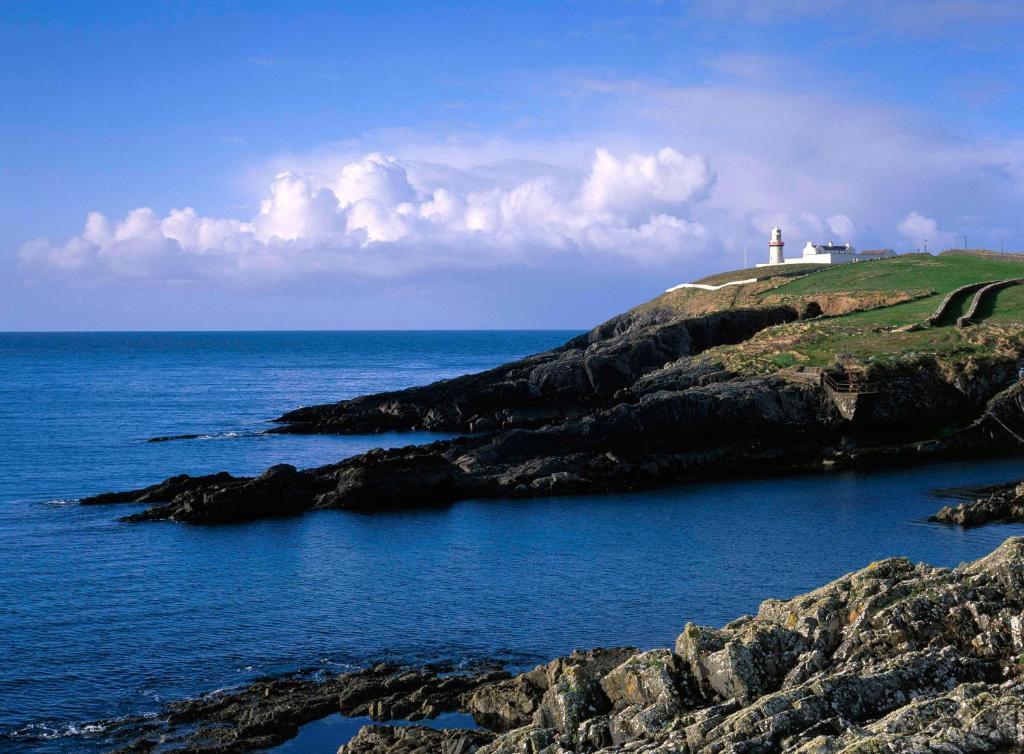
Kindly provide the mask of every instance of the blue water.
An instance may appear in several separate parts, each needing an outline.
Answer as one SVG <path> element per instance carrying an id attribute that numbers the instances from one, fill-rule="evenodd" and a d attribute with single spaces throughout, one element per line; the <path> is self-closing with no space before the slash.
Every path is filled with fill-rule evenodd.
<path id="1" fill-rule="evenodd" d="M 328 511 L 292 518 L 221 527 L 117 524 L 114 518 L 139 506 L 82 507 L 70 502 L 78 496 L 150 483 L 177 471 L 254 473 L 276 462 L 317 465 L 373 447 L 423 441 L 433 436 L 418 434 L 335 437 L 259 436 L 268 419 L 290 408 L 482 369 L 564 341 L 572 332 L 421 333 L 309 333 L 0 335 L 0 747 L 6 751 L 98 751 L 105 741 L 99 719 L 158 710 L 161 702 L 243 682 L 259 674 L 307 667 L 346 668 L 381 659 L 468 659 L 500 655 L 522 665 L 581 647 L 605 644 L 668 645 L 688 620 L 718 625 L 751 610 L 766 596 L 792 596 L 876 559 L 896 554 L 947 566 L 978 557 L 1024 526 L 998 526 L 966 531 L 923 523 L 939 503 L 928 495 L 933 487 L 999 482 L 1023 476 L 1020 460 L 936 464 L 909 470 L 731 481 L 650 492 L 526 501 L 467 501 L 447 508 L 371 516 Z M 210 438 L 147 444 L 148 436 L 205 434 Z"/>

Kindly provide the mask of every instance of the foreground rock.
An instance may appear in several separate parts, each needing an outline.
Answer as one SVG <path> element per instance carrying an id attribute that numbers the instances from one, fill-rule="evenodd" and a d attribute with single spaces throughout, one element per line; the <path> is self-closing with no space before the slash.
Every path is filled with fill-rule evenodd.
<path id="1" fill-rule="evenodd" d="M 562 675 L 563 681 L 549 686 L 530 723 L 506 733 L 480 749 L 481 754 L 558 754 L 564 752 L 719 752 L 832 754 L 838 752 L 1018 752 L 1024 744 L 1024 680 L 1021 676 L 1024 644 L 1024 539 L 1011 539 L 986 559 L 952 570 L 912 564 L 901 558 L 882 561 L 793 600 L 766 600 L 756 616 L 743 617 L 721 629 L 687 625 L 672 650 L 655 650 L 636 655 L 606 673 Z"/>
<path id="2" fill-rule="evenodd" d="M 243 691 L 175 705 L 123 751 L 238 752 L 264 748 L 296 734 L 298 724 L 335 712 L 390 718 L 423 719 L 451 709 L 471 713 L 484 728 L 476 731 L 368 726 L 340 749 L 341 754 L 439 752 L 446 754 L 620 754 L 626 752 L 677 754 L 930 752 L 948 754 L 1024 751 L 1024 538 L 1010 538 L 990 556 L 955 569 L 938 568 L 897 558 L 881 561 L 792 600 L 765 600 L 755 616 L 744 616 L 720 629 L 688 624 L 670 650 L 603 649 L 574 653 L 513 677 L 494 671 L 450 676 L 434 669 L 404 670 L 385 666 L 324 680 L 290 679 L 262 681 Z"/>
<path id="3" fill-rule="evenodd" d="M 986 489 L 982 495 L 973 500 L 967 501 L 954 506 L 945 506 L 928 520 L 935 522 L 956 524 L 966 528 L 991 523 L 1024 523 L 1024 482 L 1016 482 Z"/>

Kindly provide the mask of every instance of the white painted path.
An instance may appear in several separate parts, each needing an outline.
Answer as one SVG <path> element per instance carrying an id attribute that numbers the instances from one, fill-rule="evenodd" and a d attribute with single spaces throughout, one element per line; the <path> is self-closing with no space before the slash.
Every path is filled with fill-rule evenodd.
<path id="1" fill-rule="evenodd" d="M 711 291 L 719 290 L 727 286 L 747 284 L 757 282 L 758 278 L 753 278 L 727 282 L 719 285 L 714 285 L 695 283 L 685 283 L 674 286 L 666 290 L 666 293 L 685 288 L 694 288 Z"/>

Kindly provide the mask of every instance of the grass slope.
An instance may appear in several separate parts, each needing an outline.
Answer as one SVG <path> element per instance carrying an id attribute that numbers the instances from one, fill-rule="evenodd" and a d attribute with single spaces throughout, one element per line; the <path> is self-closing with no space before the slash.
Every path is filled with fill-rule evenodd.
<path id="1" fill-rule="evenodd" d="M 995 297 L 982 306 L 978 316 L 993 323 L 1005 323 L 1024 324 L 1024 286 L 1017 286 L 999 290 Z"/>
<path id="2" fill-rule="evenodd" d="M 919 254 L 826 268 L 755 294 L 764 299 L 814 300 L 815 296 L 860 295 L 866 300 L 880 293 L 911 293 L 923 297 L 904 303 L 770 328 L 746 343 L 714 349 L 728 367 L 743 372 L 767 372 L 793 366 L 829 366 L 840 356 L 868 365 L 920 354 L 933 354 L 945 360 L 958 361 L 964 358 L 1024 349 L 1024 286 L 1005 289 L 994 296 L 988 309 L 980 313 L 984 322 L 964 330 L 956 327 L 907 328 L 927 320 L 947 293 L 961 286 L 975 282 L 1024 277 L 1024 259 L 963 253 L 934 256 Z M 969 297 L 957 304 L 961 310 L 966 308 Z"/>
<path id="3" fill-rule="evenodd" d="M 907 254 L 892 258 L 832 267 L 784 284 L 775 290 L 781 294 L 800 294 L 822 292 L 844 292 L 910 290 L 931 290 L 941 295 L 972 282 L 1024 276 L 1024 261 L 983 255 L 964 254 L 933 256 L 922 254 Z"/>

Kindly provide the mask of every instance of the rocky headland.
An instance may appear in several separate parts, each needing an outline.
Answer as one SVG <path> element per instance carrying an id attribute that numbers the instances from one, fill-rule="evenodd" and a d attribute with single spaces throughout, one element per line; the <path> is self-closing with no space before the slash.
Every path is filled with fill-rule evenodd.
<path id="1" fill-rule="evenodd" d="M 799 301 L 765 307 L 729 309 L 689 317 L 665 308 L 634 310 L 556 348 L 495 369 L 419 387 L 301 409 L 279 418 L 276 433 L 370 433 L 412 429 L 466 434 L 420 446 L 376 450 L 326 466 L 302 470 L 280 464 L 255 477 L 179 475 L 143 489 L 82 499 L 83 504 L 146 502 L 153 506 L 123 520 L 216 523 L 324 509 L 371 511 L 442 504 L 464 498 L 523 497 L 633 489 L 736 473 L 753 474 L 906 461 L 947 454 L 1015 452 L 1024 423 L 1016 370 L 1021 351 L 1017 340 L 992 353 L 960 355 L 953 365 L 934 354 L 911 352 L 894 359 L 861 364 L 836 362 L 826 367 L 793 366 L 763 370 L 765 360 L 785 353 L 793 338 L 813 332 L 823 318 L 817 301 Z"/>
<path id="2" fill-rule="evenodd" d="M 1018 377 L 1024 354 L 1024 327 L 1012 300 L 1001 311 L 1000 301 L 1021 288 L 995 289 L 981 308 L 977 281 L 1020 277 L 1020 262 L 967 255 L 905 255 L 867 264 L 780 273 L 718 290 L 674 289 L 552 349 L 487 371 L 416 387 L 298 409 L 278 418 L 270 432 L 364 434 L 413 430 L 454 433 L 462 436 L 419 446 L 375 450 L 327 466 L 302 470 L 280 464 L 255 477 L 179 475 L 144 489 L 85 498 L 83 504 L 134 502 L 153 506 L 123 520 L 219 523 L 323 509 L 371 511 L 442 504 L 465 498 L 524 497 L 634 489 L 709 477 L 908 462 L 954 454 L 1019 453 L 1024 447 L 1024 385 Z M 739 271 L 708 280 L 720 283 L 752 271 Z M 956 315 L 967 307 L 976 313 L 966 320 Z"/>
<path id="3" fill-rule="evenodd" d="M 942 507 L 936 514 L 930 517 L 930 521 L 941 523 L 955 524 L 966 528 L 992 523 L 1017 523 L 1024 522 L 1024 482 L 1014 482 L 1006 484 L 994 486 L 975 491 L 971 498 L 955 505 Z"/>
<path id="4" fill-rule="evenodd" d="M 294 736 L 301 724 L 338 712 L 378 719 L 422 719 L 455 710 L 472 714 L 481 726 L 478 730 L 437 730 L 425 727 L 365 726 L 338 754 L 438 752 L 448 754 L 711 753 L 715 752 L 827 754 L 879 752 L 953 754 L 1024 751 L 1024 538 L 1010 538 L 987 558 L 949 570 L 897 558 L 876 562 L 809 593 L 786 600 L 767 599 L 754 616 L 744 616 L 721 628 L 686 624 L 673 647 L 642 652 L 629 648 L 579 651 L 513 677 L 495 667 L 453 671 L 442 667 L 411 669 L 386 666 L 324 678 L 293 677 L 259 681 L 243 689 L 172 705 L 159 717 L 124 721 L 115 732 L 124 752 L 161 751 L 218 754 L 261 750 Z"/>

